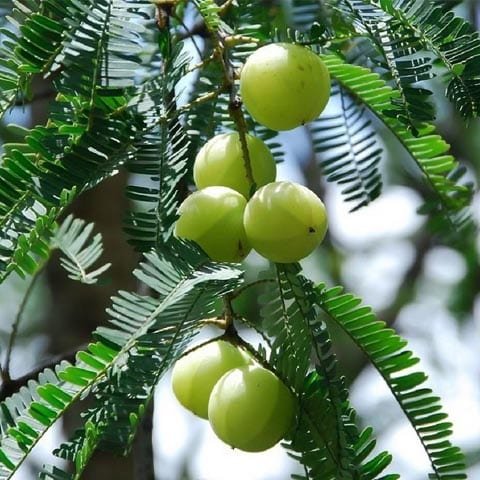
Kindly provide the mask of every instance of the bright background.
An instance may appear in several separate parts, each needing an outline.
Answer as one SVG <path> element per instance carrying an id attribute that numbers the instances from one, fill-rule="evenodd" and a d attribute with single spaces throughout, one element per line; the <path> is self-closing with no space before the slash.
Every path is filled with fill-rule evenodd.
<path id="1" fill-rule="evenodd" d="M 472 252 L 443 245 L 428 231 L 425 218 L 415 212 L 422 202 L 417 173 L 404 162 L 403 153 L 386 132 L 380 130 L 385 150 L 382 164 L 384 187 L 382 196 L 371 205 L 355 213 L 349 213 L 337 186 L 325 183 L 308 147 L 305 130 L 298 129 L 280 136 L 287 152 L 285 162 L 279 166 L 278 178 L 297 181 L 312 187 L 325 199 L 330 221 L 330 243 L 302 262 L 308 277 L 331 284 L 339 282 L 360 296 L 409 340 L 410 347 L 422 360 L 420 367 L 429 374 L 429 386 L 442 397 L 444 406 L 454 424 L 454 441 L 466 451 L 471 479 L 480 478 L 480 267 L 480 238 Z M 206 422 L 195 417 L 180 407 L 172 395 L 169 374 L 158 385 L 155 401 L 154 433 L 157 480 L 284 480 L 298 468 L 279 446 L 258 455 L 234 451 L 217 440 Z M 102 285 L 78 292 L 76 285 L 52 267 L 37 285 L 28 305 L 12 360 L 12 375 L 19 376 L 56 354 L 84 343 L 96 324 L 106 321 L 103 310 L 111 291 L 129 284 L 124 271 L 112 270 L 107 290 Z M 399 473 L 406 480 L 420 480 L 426 477 L 428 462 L 419 442 L 379 375 L 365 363 L 358 351 L 342 337 L 335 337 L 341 361 L 351 385 L 351 400 L 358 412 L 362 425 L 373 425 L 380 449 L 388 449 L 394 457 L 390 471 Z M 438 126 L 460 160 L 468 167 L 470 180 L 477 182 L 480 176 L 480 127 L 477 120 L 465 127 L 438 94 L 439 109 Z M 95 219 L 108 245 L 121 235 L 121 211 L 112 213 L 113 204 L 119 203 L 121 189 L 110 182 L 106 193 L 94 192 L 84 204 L 75 207 L 78 214 L 89 220 Z M 5 347 L 17 309 L 27 284 L 13 275 L 0 289 L 0 340 Z M 51 450 L 66 438 L 62 425 L 56 425 L 36 448 L 34 458 L 15 476 L 16 480 L 36 479 L 32 471 L 41 464 L 59 460 L 50 456 Z M 4 127 L 9 122 L 28 124 L 39 122 L 46 110 L 47 102 L 14 111 L 0 127 L 0 139 L 9 137 Z M 101 475 L 93 468 L 84 478 L 133 478 L 128 466 L 123 468 L 125 477 L 115 469 L 121 461 L 109 458 Z M 245 263 L 248 278 L 252 278 L 267 265 L 253 253 Z M 113 247 L 106 250 L 106 261 L 121 261 L 121 254 Z M 473 210 L 476 221 L 480 223 L 480 198 L 477 194 Z M 244 307 L 252 315 L 258 315 L 258 306 L 252 301 Z M 328 108 L 331 114 L 339 107 L 332 101 Z M 472 13 L 464 7 L 457 12 L 466 16 Z M 67 422 L 70 428 L 79 421 L 74 419 Z M 204 331 L 205 338 L 217 332 Z M 98 303 L 98 307 L 93 314 L 89 309 Z"/>

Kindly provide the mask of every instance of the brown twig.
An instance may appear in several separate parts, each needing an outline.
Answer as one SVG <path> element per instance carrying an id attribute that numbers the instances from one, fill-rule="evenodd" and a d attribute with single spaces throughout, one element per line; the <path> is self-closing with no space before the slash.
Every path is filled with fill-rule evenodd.
<path id="1" fill-rule="evenodd" d="M 138 428 L 133 447 L 134 471 L 134 478 L 144 480 L 155 480 L 153 443 L 152 441 L 153 429 L 154 404 L 153 399 L 148 404 L 142 420 Z"/>
<path id="2" fill-rule="evenodd" d="M 232 292 L 231 296 L 231 300 L 235 299 L 241 295 L 247 290 L 253 287 L 264 284 L 269 283 L 274 283 L 277 281 L 276 280 L 272 278 L 267 278 L 269 279 L 263 279 L 257 280 L 241 287 L 233 292 Z"/>
<path id="3" fill-rule="evenodd" d="M 54 90 L 50 89 L 46 89 L 45 91 L 39 92 L 36 94 L 31 98 L 26 98 L 24 97 L 17 100 L 16 101 L 14 105 L 17 106 L 23 106 L 36 102 L 44 100 L 51 100 L 55 97 L 55 93 Z"/>
<path id="4" fill-rule="evenodd" d="M 86 348 L 88 344 L 82 344 L 74 349 L 60 355 L 53 357 L 48 361 L 30 371 L 22 376 L 15 379 L 10 378 L 9 381 L 4 381 L 0 388 L 0 401 L 4 401 L 8 397 L 18 391 L 30 381 L 36 379 L 39 375 L 42 372 L 46 369 L 54 369 L 60 362 L 65 361 L 72 363 L 74 363 L 77 352 Z"/>
<path id="5" fill-rule="evenodd" d="M 24 311 L 29 299 L 37 280 L 41 273 L 42 269 L 38 269 L 35 273 L 28 286 L 24 295 L 16 316 L 12 325 L 12 331 L 10 335 L 6 353 L 5 361 L 4 365 L 1 369 L 1 374 L 4 384 L 11 381 L 10 368 L 11 357 L 14 346 Z"/>

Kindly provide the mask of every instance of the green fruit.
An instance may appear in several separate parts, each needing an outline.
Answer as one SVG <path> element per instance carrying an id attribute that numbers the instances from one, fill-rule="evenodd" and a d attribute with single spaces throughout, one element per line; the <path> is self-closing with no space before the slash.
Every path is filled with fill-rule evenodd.
<path id="1" fill-rule="evenodd" d="M 186 408 L 198 416 L 207 419 L 208 415 L 208 403 L 212 389 L 219 379 L 227 372 L 234 368 L 246 365 L 250 362 L 250 357 L 241 350 L 227 341 L 219 340 L 202 346 L 181 358 L 175 363 L 172 374 L 172 389 L 179 402 Z"/>
<path id="2" fill-rule="evenodd" d="M 268 370 L 258 365 L 251 365 L 233 369 L 225 374 L 217 383 L 211 393 L 208 409 L 208 417 L 213 430 L 220 439 L 233 447 L 250 452 L 257 452 L 267 450 L 273 446 L 285 436 L 292 424 L 295 414 L 295 402 L 291 393 L 278 377 Z"/>
<path id="3" fill-rule="evenodd" d="M 180 216 L 175 225 L 175 236 L 194 241 L 201 247 L 212 260 L 222 262 L 240 262 L 249 252 L 251 248 L 247 240 L 243 224 L 243 216 L 247 200 L 239 193 L 229 188 L 220 186 L 212 186 L 196 192 L 189 196 L 180 206 L 178 211 Z"/>
<path id="4" fill-rule="evenodd" d="M 251 187 L 245 166 L 239 134 L 236 132 L 232 132 L 215 136 L 202 147 L 195 160 L 193 173 L 196 186 L 200 189 L 214 185 L 226 186 L 237 191 L 248 199 Z M 270 151 L 263 141 L 256 137 L 250 135 L 246 135 L 247 144 L 254 182 L 258 188 L 275 180 L 276 174 L 276 164 Z"/>
<path id="5" fill-rule="evenodd" d="M 273 130 L 289 130 L 311 121 L 318 117 L 325 107 L 328 101 L 330 93 L 330 78 L 328 70 L 322 60 L 308 48 L 294 44 L 280 43 L 267 45 L 256 50 L 247 60 L 242 70 L 240 78 L 240 90 L 243 102 L 246 108 L 255 120 Z"/>
<path id="6" fill-rule="evenodd" d="M 263 187 L 256 192 L 247 205 L 244 217 L 245 229 L 249 243 L 258 253 L 274 262 L 283 263 L 296 262 L 310 254 L 323 239 L 327 229 L 327 219 L 325 207 L 321 200 L 309 189 L 301 185 L 290 182 L 274 182 Z"/>

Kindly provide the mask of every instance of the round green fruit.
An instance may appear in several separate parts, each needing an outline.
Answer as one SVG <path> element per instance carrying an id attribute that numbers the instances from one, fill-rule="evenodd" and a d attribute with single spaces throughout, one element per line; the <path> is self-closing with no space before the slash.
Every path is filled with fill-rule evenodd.
<path id="1" fill-rule="evenodd" d="M 240 91 L 244 105 L 253 118 L 261 124 L 273 130 L 289 130 L 311 121 L 318 117 L 325 107 L 328 101 L 330 93 L 330 78 L 328 70 L 319 56 L 307 48 L 299 45 L 283 43 L 265 45 L 255 51 L 247 60 L 241 72 L 240 81 Z"/>
<path id="2" fill-rule="evenodd" d="M 200 150 L 195 160 L 193 173 L 196 186 L 200 189 L 214 185 L 226 186 L 237 191 L 249 199 L 251 184 L 248 178 L 243 156 L 241 142 L 237 131 L 218 135 L 208 141 Z M 246 139 L 254 182 L 258 188 L 275 180 L 276 174 L 276 165 L 273 157 L 269 149 L 261 139 L 247 134 Z"/>
<path id="3" fill-rule="evenodd" d="M 258 365 L 251 365 L 233 369 L 225 374 L 216 384 L 211 393 L 208 409 L 208 417 L 213 430 L 220 439 L 233 447 L 249 452 L 257 452 L 266 450 L 272 447 L 285 436 L 292 424 L 295 414 L 295 400 L 290 392 L 277 376 L 270 371 Z"/>
<path id="4" fill-rule="evenodd" d="M 249 252 L 251 248 L 247 240 L 243 224 L 243 216 L 246 205 L 246 199 L 239 193 L 229 188 L 220 186 L 211 186 L 193 193 L 181 204 L 178 211 L 180 216 L 175 225 L 175 236 L 196 242 L 212 260 L 220 262 L 240 262 Z"/>
<path id="5" fill-rule="evenodd" d="M 196 415 L 205 419 L 208 419 L 208 404 L 212 389 L 221 377 L 231 369 L 246 365 L 250 362 L 250 357 L 241 350 L 227 341 L 219 340 L 202 346 L 181 358 L 175 363 L 172 374 L 172 388 L 176 397 L 181 404 Z"/>
<path id="6" fill-rule="evenodd" d="M 258 253 L 274 262 L 283 263 L 296 262 L 310 254 L 323 239 L 327 229 L 327 218 L 324 204 L 312 191 L 301 185 L 290 182 L 275 182 L 262 187 L 256 192 L 247 205 L 244 217 L 245 229 L 249 243 Z"/>

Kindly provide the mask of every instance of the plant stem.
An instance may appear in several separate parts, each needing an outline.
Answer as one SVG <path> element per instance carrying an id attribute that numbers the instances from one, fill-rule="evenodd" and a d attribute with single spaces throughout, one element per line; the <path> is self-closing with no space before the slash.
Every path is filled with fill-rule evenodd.
<path id="1" fill-rule="evenodd" d="M 230 35 L 224 38 L 224 44 L 229 47 L 233 47 L 237 45 L 244 44 L 255 43 L 258 47 L 258 45 L 262 44 L 262 42 L 256 38 L 243 35 L 239 34 L 233 34 L 235 35 Z"/>
<path id="2" fill-rule="evenodd" d="M 40 267 L 35 273 L 33 277 L 28 286 L 18 310 L 12 326 L 12 331 L 9 338 L 9 342 L 7 348 L 5 362 L 4 366 L 1 370 L 2 379 L 5 384 L 11 381 L 10 369 L 10 365 L 11 357 L 20 324 L 24 311 L 29 299 L 40 273 L 44 269 Z"/>
<path id="3" fill-rule="evenodd" d="M 238 98 L 234 96 L 229 105 L 229 113 L 236 126 L 238 132 L 241 145 L 243 159 L 247 178 L 251 186 L 250 194 L 254 193 L 256 189 L 256 185 L 253 176 L 253 171 L 252 171 L 250 155 L 248 149 L 247 138 L 246 136 L 248 131 L 244 115 L 241 108 L 242 104 Z M 233 83 L 230 88 L 233 92 Z"/>
<path id="4" fill-rule="evenodd" d="M 47 369 L 54 369 L 60 362 L 65 361 L 72 363 L 74 362 L 78 351 L 87 349 L 88 344 L 82 344 L 74 349 L 54 357 L 20 377 L 3 382 L 0 388 L 0 403 L 8 397 L 15 393 L 22 387 L 28 384 L 29 381 L 37 378 L 40 373 Z"/>
<path id="5" fill-rule="evenodd" d="M 204 94 L 198 97 L 186 104 L 177 109 L 177 112 L 180 113 L 184 111 L 187 111 L 193 107 L 210 101 L 218 97 L 224 90 L 221 86 L 220 88 Z"/>
<path id="6" fill-rule="evenodd" d="M 243 42 L 248 37 L 236 36 L 226 36 L 216 32 L 211 32 L 214 45 L 214 51 L 216 56 L 219 60 L 224 74 L 224 86 L 230 94 L 229 113 L 235 125 L 238 132 L 241 145 L 243 159 L 247 178 L 251 186 L 250 195 L 255 192 L 256 186 L 254 181 L 247 141 L 247 136 L 248 131 L 245 119 L 242 110 L 242 103 L 235 92 L 235 84 L 236 74 L 235 69 L 230 60 L 228 54 L 229 43 L 238 41 Z M 231 0 L 227 0 L 222 6 L 223 9 L 229 8 L 233 3 Z"/>
<path id="7" fill-rule="evenodd" d="M 205 325 L 212 325 L 217 327 L 223 330 L 225 330 L 226 326 L 226 322 L 224 318 L 220 318 L 214 317 L 213 318 L 209 318 L 201 320 L 201 323 Z"/>
<path id="8" fill-rule="evenodd" d="M 155 480 L 153 446 L 153 426 L 154 404 L 154 396 L 152 396 L 137 432 L 133 448 L 134 470 L 134 480 Z"/>
<path id="9" fill-rule="evenodd" d="M 224 312 L 225 324 L 225 336 L 230 337 L 228 336 L 234 337 L 238 336 L 237 332 L 234 325 L 234 321 L 235 313 L 234 315 L 232 304 L 231 305 L 232 298 L 231 294 L 228 294 L 223 297 L 225 308 Z"/>
<path id="10" fill-rule="evenodd" d="M 228 56 L 228 48 L 225 42 L 225 38 L 218 36 L 217 43 L 217 47 L 220 53 L 221 64 L 224 72 L 225 83 L 230 93 L 229 113 L 236 126 L 239 136 L 244 164 L 248 180 L 252 188 L 250 193 L 255 192 L 255 183 L 253 178 L 253 174 L 251 166 L 251 161 L 246 136 L 248 131 L 244 115 L 242 109 L 242 103 L 235 93 L 235 70 Z"/>
<path id="11" fill-rule="evenodd" d="M 253 287 L 264 284 L 269 283 L 275 283 L 276 281 L 275 279 L 269 278 L 267 279 L 263 279 L 257 280 L 253 282 L 243 286 L 238 289 L 231 294 L 231 300 L 233 300 L 240 296 L 242 294 L 247 290 Z"/>

